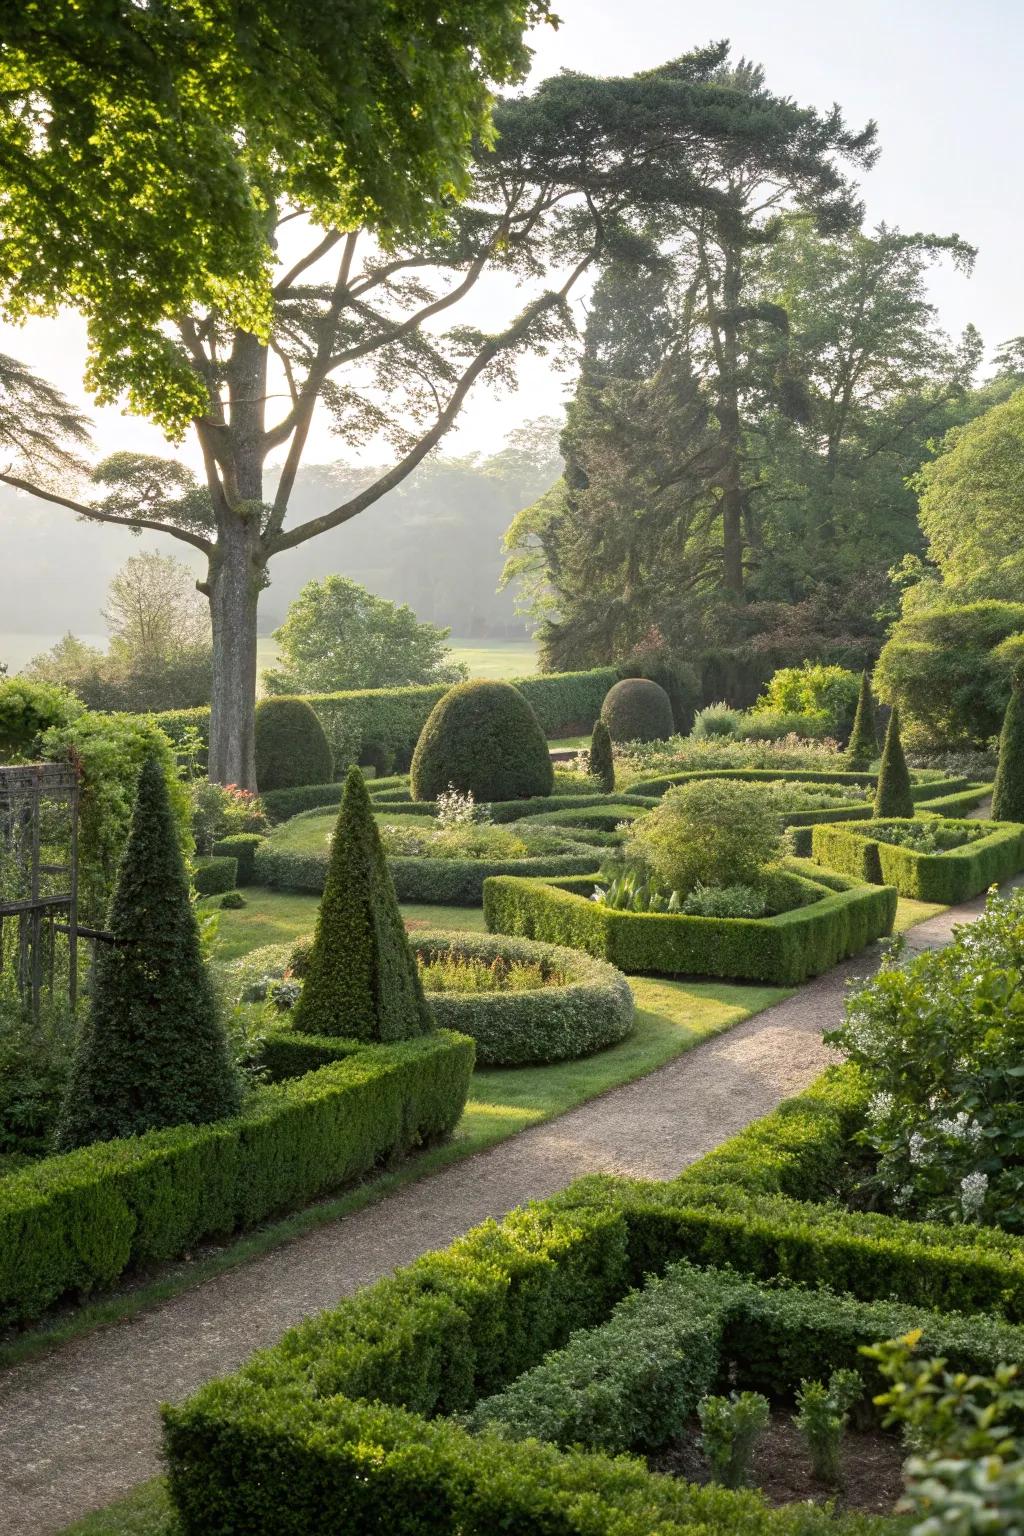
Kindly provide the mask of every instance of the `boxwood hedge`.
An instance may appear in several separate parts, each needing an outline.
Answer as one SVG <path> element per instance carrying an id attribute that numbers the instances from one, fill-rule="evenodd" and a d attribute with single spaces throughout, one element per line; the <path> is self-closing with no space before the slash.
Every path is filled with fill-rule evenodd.
<path id="1" fill-rule="evenodd" d="M 862 880 L 893 885 L 904 896 L 947 905 L 965 901 L 1024 869 L 1024 826 L 1013 823 L 950 820 L 949 825 L 967 830 L 988 829 L 986 837 L 939 854 L 922 853 L 907 847 L 881 841 L 871 834 L 876 824 L 870 821 L 815 827 L 812 838 L 813 856 L 819 863 Z M 914 822 L 885 818 L 897 826 L 914 826 Z"/>
<path id="2" fill-rule="evenodd" d="M 494 876 L 484 884 L 484 913 L 488 930 L 572 946 L 607 960 L 628 973 L 715 976 L 793 985 L 824 971 L 892 930 L 898 893 L 891 886 L 876 887 L 846 878 L 840 890 L 832 880 L 827 885 L 781 869 L 772 880 L 777 904 L 790 903 L 790 909 L 766 918 L 711 918 L 614 910 L 589 899 L 596 877 L 553 880 Z"/>
<path id="3" fill-rule="evenodd" d="M 134 1138 L 99 1143 L 41 1161 L 0 1180 L 0 1323 L 30 1320 L 69 1292 L 81 1294 L 111 1284 L 131 1266 L 175 1258 L 198 1242 L 246 1228 L 276 1212 L 307 1202 L 367 1172 L 381 1159 L 449 1133 L 462 1113 L 473 1063 L 473 1043 L 462 1036 L 441 1032 L 393 1045 L 372 1047 L 300 1077 L 256 1089 L 239 1116 L 201 1126 L 184 1125 Z"/>
<path id="4" fill-rule="evenodd" d="M 193 880 L 196 891 L 201 895 L 212 895 L 231 890 L 238 884 L 238 858 L 231 856 L 205 856 L 196 859 Z"/>
<path id="5" fill-rule="evenodd" d="M 571 949 L 519 939 L 462 934 L 414 934 L 409 937 L 415 953 L 425 961 L 440 958 L 471 959 L 490 965 L 497 958 L 537 965 L 558 980 L 532 990 L 480 993 L 426 993 L 439 1025 L 469 1036 L 476 1042 L 476 1061 L 481 1067 L 538 1064 L 584 1056 L 625 1038 L 632 1031 L 635 1011 L 632 991 L 626 978 L 611 965 Z"/>

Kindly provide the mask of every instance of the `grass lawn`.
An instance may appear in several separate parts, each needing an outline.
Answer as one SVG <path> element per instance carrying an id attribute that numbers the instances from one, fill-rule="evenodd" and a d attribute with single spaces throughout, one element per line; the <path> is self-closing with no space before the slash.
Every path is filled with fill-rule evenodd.
<path id="1" fill-rule="evenodd" d="M 226 962 L 247 954 L 252 949 L 268 944 L 285 942 L 313 931 L 320 898 L 313 894 L 281 892 L 260 887 L 246 887 L 244 893 L 248 906 L 235 910 L 221 910 L 219 915 L 217 959 Z M 484 931 L 483 909 L 407 904 L 401 907 L 404 918 L 421 926 Z M 200 903 L 205 910 L 216 909 L 216 897 Z"/>

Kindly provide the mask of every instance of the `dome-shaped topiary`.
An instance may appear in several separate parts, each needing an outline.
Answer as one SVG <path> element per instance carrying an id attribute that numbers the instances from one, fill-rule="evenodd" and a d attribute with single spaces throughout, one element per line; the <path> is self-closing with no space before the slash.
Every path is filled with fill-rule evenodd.
<path id="1" fill-rule="evenodd" d="M 300 698 L 278 697 L 263 700 L 257 705 L 255 715 L 255 750 L 257 783 L 261 792 L 330 782 L 333 774 L 332 754 L 323 726 L 311 706 Z"/>
<path id="2" fill-rule="evenodd" d="M 438 701 L 423 727 L 412 761 L 411 786 L 413 800 L 434 800 L 450 786 L 463 793 L 472 792 L 478 803 L 550 795 L 555 780 L 547 741 L 531 705 L 515 687 L 505 682 L 473 681 L 454 686 Z"/>
<path id="3" fill-rule="evenodd" d="M 672 736 L 676 732 L 671 702 L 665 690 L 652 680 L 640 678 L 626 678 L 615 684 L 606 696 L 602 706 L 601 715 L 613 742 L 662 740 Z"/>

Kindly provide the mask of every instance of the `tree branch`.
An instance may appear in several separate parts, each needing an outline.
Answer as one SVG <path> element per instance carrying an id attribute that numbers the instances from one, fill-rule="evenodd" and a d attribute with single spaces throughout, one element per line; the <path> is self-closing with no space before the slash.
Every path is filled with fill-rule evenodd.
<path id="1" fill-rule="evenodd" d="M 284 295 L 292 286 L 300 275 L 324 256 L 343 237 L 339 231 L 332 230 L 327 232 L 314 248 L 296 262 L 293 266 L 272 288 L 273 297 L 278 298 Z"/>
<path id="2" fill-rule="evenodd" d="M 10 473 L 0 472 L 0 481 L 45 501 L 66 508 L 87 519 L 126 527 L 132 530 L 144 528 L 167 534 L 191 545 L 208 556 L 213 552 L 214 544 L 197 534 L 154 519 L 142 518 L 124 518 L 46 490 Z"/>

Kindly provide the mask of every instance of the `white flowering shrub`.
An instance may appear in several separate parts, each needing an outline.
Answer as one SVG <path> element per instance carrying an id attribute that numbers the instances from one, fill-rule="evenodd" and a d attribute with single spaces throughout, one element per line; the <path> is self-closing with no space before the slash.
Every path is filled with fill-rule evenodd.
<path id="1" fill-rule="evenodd" d="M 448 789 L 437 796 L 436 805 L 436 826 L 443 831 L 459 826 L 490 822 L 489 807 L 478 805 L 471 790 L 463 794 L 450 783 Z"/>
<path id="2" fill-rule="evenodd" d="M 1024 1231 L 1024 890 L 1004 899 L 991 893 L 983 918 L 957 929 L 951 945 L 903 965 L 896 947 L 875 979 L 850 998 L 843 1026 L 828 1037 L 862 1070 L 872 1091 L 866 1125 L 859 1137 L 871 1154 L 872 1170 L 865 1180 L 867 1194 L 895 1213 L 920 1219 L 990 1223 L 1012 1231 Z"/>

